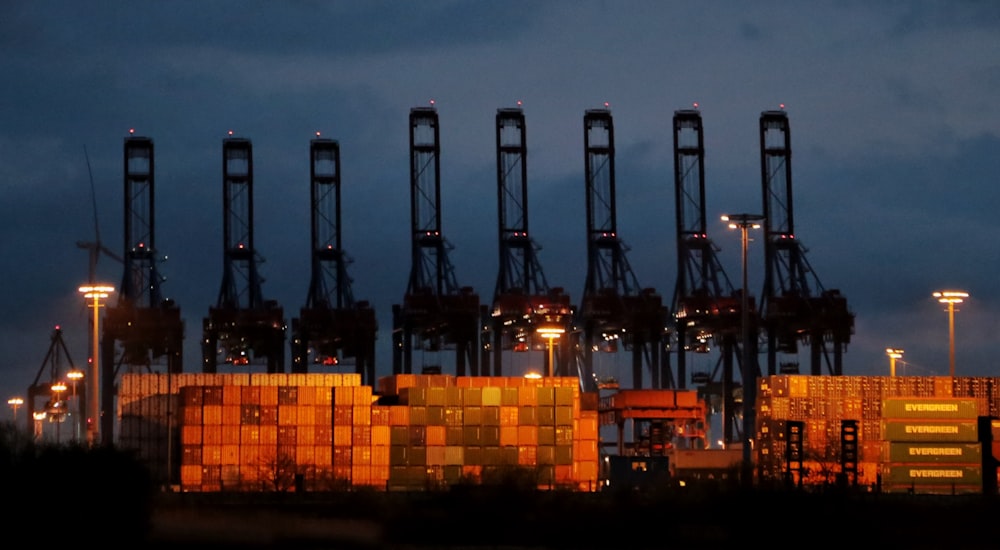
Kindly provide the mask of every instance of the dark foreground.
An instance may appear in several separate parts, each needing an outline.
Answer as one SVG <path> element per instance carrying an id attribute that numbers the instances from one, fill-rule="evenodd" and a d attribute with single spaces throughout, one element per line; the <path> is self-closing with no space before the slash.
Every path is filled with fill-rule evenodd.
<path id="1" fill-rule="evenodd" d="M 1000 538 L 1000 500 L 978 496 L 940 496 L 752 491 L 729 491 L 649 495 L 635 494 L 536 492 L 507 491 L 502 488 L 465 488 L 446 492 L 422 493 L 379 493 L 232 495 L 161 494 L 156 498 L 145 548 L 262 548 L 415 549 L 420 548 L 533 550 L 564 549 L 701 549 L 752 543 L 752 547 L 830 547 L 859 548 L 872 546 L 951 549 L 992 547 Z"/>
<path id="2" fill-rule="evenodd" d="M 12 541 L 28 537 L 81 547 L 171 549 L 432 549 L 579 550 L 712 549 L 735 545 L 758 548 L 868 548 L 944 549 L 994 548 L 1000 540 L 1000 496 L 887 495 L 843 488 L 820 491 L 746 489 L 721 485 L 667 486 L 643 492 L 581 493 L 537 490 L 520 483 L 457 486 L 436 491 L 388 492 L 365 490 L 324 493 L 167 493 L 156 490 L 148 472 L 128 454 L 110 448 L 42 447 L 11 426 L 0 425 L 0 492 L 6 503 L 0 526 Z"/>

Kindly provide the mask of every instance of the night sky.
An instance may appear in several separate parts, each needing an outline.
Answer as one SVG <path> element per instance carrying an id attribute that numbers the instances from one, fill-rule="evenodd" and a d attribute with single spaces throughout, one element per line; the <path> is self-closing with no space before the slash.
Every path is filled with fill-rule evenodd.
<path id="1" fill-rule="evenodd" d="M 522 100 L 527 126 L 530 231 L 550 286 L 562 286 L 578 305 L 586 272 L 583 113 L 608 104 L 614 118 L 619 232 L 640 285 L 655 288 L 669 306 L 676 280 L 672 116 L 697 104 L 704 122 L 707 219 L 713 223 L 724 213 L 762 211 L 758 117 L 784 104 L 790 123 L 796 233 L 823 288 L 840 290 L 856 316 L 855 332 L 844 356 L 844 374 L 888 375 L 887 346 L 906 350 L 898 374 L 948 375 L 948 318 L 931 292 L 956 287 L 972 295 L 956 314 L 957 375 L 998 376 L 1000 206 L 1000 4 L 990 0 L 893 2 L 827 1 L 604 2 L 600 1 L 497 2 L 175 1 L 165 2 L 16 1 L 0 3 L 0 157 L 2 280 L 0 396 L 23 395 L 43 365 L 53 328 L 59 324 L 75 365 L 86 363 L 89 311 L 76 289 L 88 279 L 88 253 L 75 243 L 96 240 L 92 198 L 96 198 L 101 242 L 123 253 L 122 143 L 132 129 L 155 142 L 156 242 L 165 296 L 176 300 L 186 324 L 184 371 L 200 373 L 202 320 L 217 300 L 222 280 L 222 143 L 229 131 L 254 143 L 255 238 L 264 296 L 282 305 L 289 323 L 306 301 L 309 282 L 309 142 L 317 132 L 341 143 L 343 237 L 355 299 L 371 301 L 378 317 L 377 374 L 391 374 L 391 306 L 402 302 L 410 269 L 408 113 L 433 101 L 440 117 L 442 224 L 459 285 L 474 287 L 483 303 L 490 303 L 498 269 L 494 116 Z M 708 228 L 730 280 L 740 281 L 740 236 L 719 223 Z M 763 242 L 750 243 L 750 292 L 760 296 L 763 276 Z M 598 375 L 620 377 L 631 371 L 626 353 L 597 362 Z M 106 255 L 98 263 L 98 279 L 120 286 L 124 267 Z M 717 359 L 712 354 L 689 358 L 689 370 L 704 370 Z M 414 365 L 453 362 L 417 352 Z M 794 359 L 808 366 L 807 347 Z"/>

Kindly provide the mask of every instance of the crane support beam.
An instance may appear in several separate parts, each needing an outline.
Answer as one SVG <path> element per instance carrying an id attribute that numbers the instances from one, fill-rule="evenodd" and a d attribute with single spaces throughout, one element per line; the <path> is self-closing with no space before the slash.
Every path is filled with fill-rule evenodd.
<path id="1" fill-rule="evenodd" d="M 455 354 L 455 371 L 457 376 L 465 376 L 468 369 L 474 377 L 479 375 L 479 358 L 476 352 L 479 342 L 481 311 L 479 297 L 471 287 L 459 287 L 448 254 L 451 247 L 442 234 L 440 174 L 440 134 L 438 113 L 435 107 L 418 107 L 411 109 L 409 118 L 410 140 L 411 270 L 403 302 L 393 306 L 393 374 L 413 374 L 413 351 L 420 350 L 435 352 L 452 349 Z M 425 365 L 424 367 L 440 369 L 441 365 Z"/>
<path id="2" fill-rule="evenodd" d="M 341 358 L 353 358 L 356 373 L 361 375 L 364 384 L 375 385 L 374 359 L 377 325 L 374 310 L 367 301 L 355 301 L 346 267 L 351 261 L 342 246 L 340 145 L 336 140 L 316 138 L 310 141 L 311 259 L 311 277 L 306 304 L 300 311 L 300 316 L 292 320 L 291 352 L 293 373 L 308 373 L 311 364 L 327 368 L 340 364 Z"/>
<path id="3" fill-rule="evenodd" d="M 687 385 L 687 360 L 690 353 L 709 353 L 714 345 L 719 351 L 717 365 L 709 372 L 692 373 L 692 380 L 705 391 L 716 390 L 723 404 L 723 437 L 726 442 L 736 441 L 738 417 L 734 397 L 738 386 L 733 366 L 740 354 L 739 345 L 742 323 L 742 302 L 739 291 L 734 289 L 718 258 L 715 245 L 708 236 L 705 198 L 704 133 L 701 113 L 697 109 L 675 110 L 673 121 L 674 171 L 678 273 L 673 299 L 674 327 L 677 343 L 677 384 L 681 389 Z"/>
<path id="4" fill-rule="evenodd" d="M 806 249 L 796 237 L 794 221 L 790 131 L 787 113 L 783 111 L 763 111 L 759 120 L 763 200 L 765 221 L 765 258 L 766 268 L 762 298 L 762 323 L 767 335 L 767 375 L 778 374 L 779 353 L 796 354 L 801 342 L 810 348 L 810 375 L 822 375 L 825 361 L 827 375 L 843 375 L 842 358 L 854 329 L 854 315 L 848 308 L 846 299 L 835 289 L 825 289 L 806 258 Z"/>
<path id="5" fill-rule="evenodd" d="M 183 343 L 185 327 L 179 308 L 174 301 L 163 296 L 161 286 L 163 279 L 158 270 L 159 260 L 155 237 L 155 165 L 154 144 L 151 138 L 131 135 L 125 139 L 123 148 L 124 200 L 123 260 L 124 271 L 116 303 L 107 307 L 101 343 L 100 416 L 100 432 L 103 443 L 110 444 L 113 440 L 117 378 L 123 366 L 129 370 L 151 370 L 154 363 L 164 363 L 166 371 L 177 374 L 183 371 Z M 122 352 L 116 359 L 115 346 L 121 347 Z"/>
<path id="6" fill-rule="evenodd" d="M 284 346 L 286 326 L 282 307 L 275 300 L 264 300 L 262 292 L 262 280 L 258 272 L 259 258 L 254 244 L 253 173 L 252 145 L 249 139 L 229 137 L 223 140 L 223 280 L 216 305 L 209 309 L 209 316 L 203 319 L 202 372 L 215 373 L 220 362 L 234 366 L 243 366 L 257 361 L 266 362 L 267 373 L 284 373 Z"/>
<path id="7" fill-rule="evenodd" d="M 498 109 L 496 116 L 496 145 L 498 204 L 499 268 L 491 310 L 484 312 L 481 337 L 483 374 L 489 374 L 492 360 L 492 375 L 501 377 L 504 352 L 540 352 L 546 373 L 551 372 L 556 376 L 569 376 L 569 355 L 568 338 L 558 337 L 571 331 L 572 309 L 569 296 L 559 287 L 549 287 L 537 255 L 540 248 L 530 237 L 528 223 L 527 151 L 525 117 L 522 108 Z"/>
<path id="8" fill-rule="evenodd" d="M 653 388 L 659 388 L 666 377 L 667 310 L 655 289 L 640 287 L 626 257 L 627 248 L 618 235 L 616 199 L 614 132 L 612 113 L 607 109 L 586 110 L 584 117 L 587 235 L 587 276 L 574 331 L 574 347 L 577 351 L 581 381 L 586 391 L 595 390 L 599 384 L 594 373 L 594 350 L 617 351 L 618 343 L 631 353 L 631 376 L 634 388 L 642 388 L 644 370 L 650 370 Z"/>

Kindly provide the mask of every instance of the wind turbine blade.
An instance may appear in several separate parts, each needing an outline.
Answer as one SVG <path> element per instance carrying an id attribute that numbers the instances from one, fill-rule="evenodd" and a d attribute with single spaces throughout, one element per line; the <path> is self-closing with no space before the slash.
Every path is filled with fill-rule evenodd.
<path id="1" fill-rule="evenodd" d="M 90 184 L 92 199 L 92 204 L 94 221 L 95 235 L 96 246 L 101 247 L 101 242 L 98 219 L 96 192 L 88 153 L 85 144 L 84 146 L 84 150 Z"/>

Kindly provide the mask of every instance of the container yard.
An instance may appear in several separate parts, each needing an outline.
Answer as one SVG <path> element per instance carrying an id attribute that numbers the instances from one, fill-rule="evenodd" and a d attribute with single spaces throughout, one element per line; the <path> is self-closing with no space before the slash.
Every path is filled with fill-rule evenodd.
<path id="1" fill-rule="evenodd" d="M 594 492 L 607 485 L 608 475 L 602 464 L 608 457 L 654 457 L 675 480 L 696 471 L 702 479 L 722 478 L 734 466 L 732 451 L 703 449 L 708 409 L 691 395 L 655 390 L 622 390 L 599 401 L 581 393 L 576 378 L 460 377 L 449 375 L 393 375 L 380 378 L 375 388 L 361 384 L 359 374 L 136 374 L 123 376 L 119 401 L 120 447 L 136 451 L 142 460 L 184 492 L 247 491 L 327 491 L 367 487 L 389 491 L 432 490 L 462 484 L 484 484 L 517 475 L 539 488 Z M 848 483 L 873 492 L 982 493 L 988 477 L 997 478 L 992 459 L 998 455 L 995 380 L 940 377 L 887 377 L 778 375 L 759 379 L 760 397 L 753 456 L 758 483 L 789 482 L 807 487 Z M 664 439 L 648 438 L 645 431 L 623 425 L 654 419 L 652 426 L 665 426 Z M 602 442 L 601 426 L 618 426 L 618 441 Z"/>

